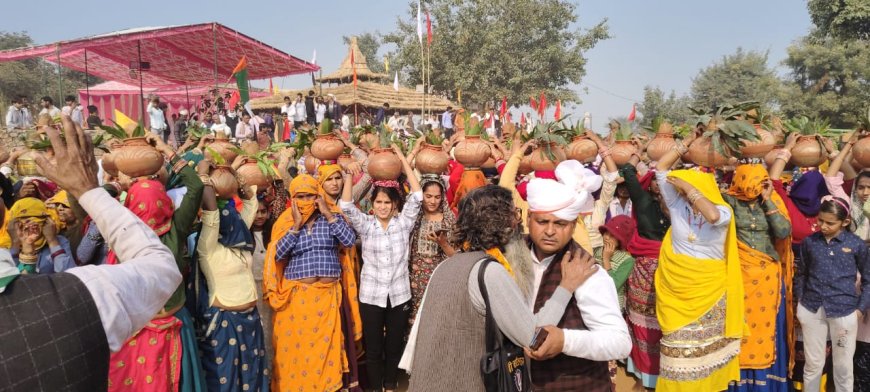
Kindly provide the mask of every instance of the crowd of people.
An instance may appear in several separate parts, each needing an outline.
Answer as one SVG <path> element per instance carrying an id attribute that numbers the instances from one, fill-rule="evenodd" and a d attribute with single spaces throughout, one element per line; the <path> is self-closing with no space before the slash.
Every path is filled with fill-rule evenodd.
<path id="1" fill-rule="evenodd" d="M 411 391 L 485 390 L 480 361 L 488 349 L 488 317 L 508 342 L 525 349 L 531 384 L 521 387 L 544 391 L 613 391 L 618 373 L 635 378 L 635 389 L 718 391 L 817 391 L 825 385 L 840 391 L 870 391 L 870 259 L 870 170 L 856 171 L 849 162 L 858 131 L 821 167 L 785 170 L 797 137 L 789 136 L 772 165 L 744 160 L 726 168 L 697 167 L 680 161 L 701 133 L 693 132 L 656 161 L 649 161 L 642 147 L 623 165 L 616 164 L 609 141 L 588 130 L 599 151 L 593 164 L 564 160 L 553 169 L 520 174 L 521 160 L 537 146 L 522 127 L 503 127 L 494 114 L 470 120 L 495 130 L 489 143 L 495 168 L 486 171 L 464 166 L 452 156 L 444 174 L 419 174 L 415 159 L 425 139 L 393 150 L 402 165 L 396 180 L 375 180 L 368 171 L 370 147 L 348 139 L 341 105 L 331 95 L 324 100 L 311 93 L 286 99 L 279 115 L 267 121 L 242 109 L 205 116 L 196 123 L 215 135 L 185 133 L 193 123 L 187 111 L 168 119 L 157 97 L 148 103 L 149 143 L 164 157 L 165 165 L 155 176 L 134 177 L 101 166 L 85 128 L 92 124 L 74 98 L 59 110 L 48 96 L 42 99 L 43 114 L 61 118 L 61 123 L 37 123 L 53 146 L 36 157 L 43 176 L 21 176 L 14 168 L 23 151 L 14 151 L 0 168 L 4 221 L 0 237 L 0 309 L 11 311 L 0 323 L 22 338 L 0 347 L 0 390 L 61 390 L 281 391 L 396 390 L 407 372 Z M 291 147 L 273 150 L 275 175 L 264 188 L 239 181 L 230 194 L 219 190 L 215 160 L 205 148 L 214 137 L 256 140 L 289 140 L 289 133 L 275 133 L 275 118 L 287 117 L 286 131 L 332 119 L 336 135 L 354 159 L 346 162 L 321 161 L 312 173 L 296 159 L 304 153 Z M 445 137 L 441 149 L 449 154 L 466 135 L 456 110 L 429 117 L 386 117 L 387 104 L 372 121 L 393 124 L 380 132 L 412 132 L 423 127 Z M 7 115 L 7 127 L 27 129 L 35 123 L 20 98 Z M 28 329 L 34 319 L 51 327 L 47 333 Z M 245 162 L 242 156 L 229 164 L 233 172 Z"/>

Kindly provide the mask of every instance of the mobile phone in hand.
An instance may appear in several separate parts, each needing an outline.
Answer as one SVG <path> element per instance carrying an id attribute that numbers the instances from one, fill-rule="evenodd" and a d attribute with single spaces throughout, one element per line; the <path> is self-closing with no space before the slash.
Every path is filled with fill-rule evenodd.
<path id="1" fill-rule="evenodd" d="M 546 339 L 548 335 L 548 331 L 544 328 L 538 327 L 535 331 L 530 346 L 529 346 L 532 351 L 539 349 Z"/>

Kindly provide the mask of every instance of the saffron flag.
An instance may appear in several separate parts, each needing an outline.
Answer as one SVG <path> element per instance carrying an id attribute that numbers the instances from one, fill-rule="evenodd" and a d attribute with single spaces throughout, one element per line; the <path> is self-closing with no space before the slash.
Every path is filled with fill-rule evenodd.
<path id="1" fill-rule="evenodd" d="M 546 97 L 542 91 L 538 104 L 538 110 L 539 116 L 543 118 L 545 112 L 547 107 L 546 101 Z"/>
<path id="2" fill-rule="evenodd" d="M 395 76 L 393 86 L 394 91 L 398 92 L 399 90 L 399 83 L 398 74 L 399 73 L 395 72 Z"/>
<path id="3" fill-rule="evenodd" d="M 636 117 L 636 104 L 632 104 L 632 109 L 627 119 L 631 122 L 635 121 Z"/>
<path id="4" fill-rule="evenodd" d="M 533 96 L 531 97 L 530 98 L 530 105 L 533 110 L 537 112 L 538 110 L 538 104 Z"/>
<path id="5" fill-rule="evenodd" d="M 431 46 L 432 40 L 432 28 L 430 16 L 428 10 L 426 12 L 427 38 L 427 43 L 430 47 Z"/>
<path id="6" fill-rule="evenodd" d="M 351 50 L 351 61 L 353 76 L 353 85 L 355 89 L 357 86 L 357 74 L 355 61 L 354 56 L 354 52 L 355 51 Z"/>
<path id="7" fill-rule="evenodd" d="M 422 45 L 423 39 L 422 20 L 421 15 L 421 4 L 420 0 L 418 0 L 417 15 L 417 31 L 418 39 L 421 45 Z"/>
<path id="8" fill-rule="evenodd" d="M 555 113 L 554 115 L 556 120 L 558 120 L 560 119 L 562 115 L 561 110 L 561 100 L 557 100 L 555 108 Z"/>
<path id="9" fill-rule="evenodd" d="M 504 119 L 507 112 L 507 101 L 506 96 L 504 96 L 502 101 L 500 111 L 500 116 L 503 120 Z"/>
<path id="10" fill-rule="evenodd" d="M 247 104 L 247 102 L 251 99 L 249 98 L 247 64 L 246 56 L 242 56 L 239 62 L 232 72 L 237 84 L 237 88 L 240 95 L 240 99 L 243 105 Z"/>
<path id="11" fill-rule="evenodd" d="M 132 134 L 134 130 L 138 127 L 138 123 L 131 119 L 118 109 L 114 109 L 114 123 L 123 128 L 128 134 Z"/>

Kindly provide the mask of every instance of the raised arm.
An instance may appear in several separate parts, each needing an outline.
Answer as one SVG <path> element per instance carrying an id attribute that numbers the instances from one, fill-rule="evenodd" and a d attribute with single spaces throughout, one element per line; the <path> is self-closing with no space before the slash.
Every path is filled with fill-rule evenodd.
<path id="1" fill-rule="evenodd" d="M 413 169 L 404 155 L 397 145 L 394 144 L 392 147 L 394 151 L 400 160 L 402 164 L 403 170 L 406 176 L 410 186 L 410 189 L 412 193 L 421 191 L 421 187 L 419 181 L 414 173 Z"/>
<path id="2" fill-rule="evenodd" d="M 781 179 L 782 173 L 791 155 L 791 151 L 795 145 L 798 137 L 798 133 L 791 133 L 787 138 L 784 146 L 781 152 L 779 152 L 774 163 L 768 169 L 770 179 L 775 181 Z"/>

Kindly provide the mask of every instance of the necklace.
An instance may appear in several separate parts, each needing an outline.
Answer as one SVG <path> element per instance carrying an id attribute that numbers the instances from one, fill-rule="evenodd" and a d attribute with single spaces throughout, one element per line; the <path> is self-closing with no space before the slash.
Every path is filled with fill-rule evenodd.
<path id="1" fill-rule="evenodd" d="M 687 239 L 691 243 L 695 243 L 698 239 L 698 234 L 706 223 L 706 221 L 702 214 L 694 212 L 691 208 L 687 207 L 689 215 L 688 216 L 688 221 L 690 228 L 690 232 Z"/>

